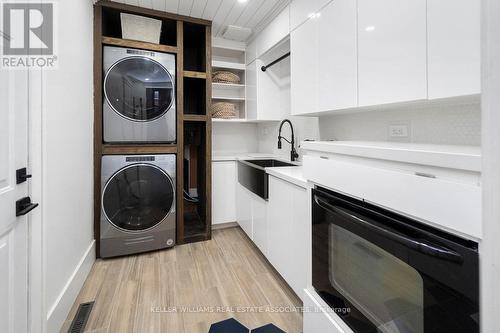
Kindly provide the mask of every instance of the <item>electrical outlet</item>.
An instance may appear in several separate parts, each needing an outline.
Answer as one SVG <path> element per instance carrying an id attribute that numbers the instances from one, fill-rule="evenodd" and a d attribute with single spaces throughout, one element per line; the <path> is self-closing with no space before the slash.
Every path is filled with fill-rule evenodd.
<path id="1" fill-rule="evenodd" d="M 389 136 L 393 138 L 404 138 L 408 137 L 408 125 L 390 125 L 389 128 Z"/>

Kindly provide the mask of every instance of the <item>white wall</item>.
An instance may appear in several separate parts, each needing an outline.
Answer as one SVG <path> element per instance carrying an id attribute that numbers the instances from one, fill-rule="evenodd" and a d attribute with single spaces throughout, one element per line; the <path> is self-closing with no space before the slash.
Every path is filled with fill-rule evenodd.
<path id="1" fill-rule="evenodd" d="M 279 123 L 265 123 L 258 125 L 258 151 L 262 153 L 270 153 L 275 154 L 283 158 L 288 159 L 290 158 L 290 154 L 291 146 L 286 141 L 282 140 L 282 148 L 280 151 L 277 147 L 279 128 Z M 299 145 L 301 141 L 306 139 L 317 140 L 319 139 L 318 123 L 318 118 L 314 117 L 307 117 L 289 116 L 288 119 L 293 123 L 297 150 L 299 154 L 299 160 L 301 160 L 302 154 Z M 289 124 L 285 124 L 281 133 L 283 137 L 290 139 L 291 135 Z"/>
<path id="2" fill-rule="evenodd" d="M 257 138 L 257 125 L 250 123 L 220 123 L 214 122 L 212 132 L 212 151 L 214 155 L 220 154 L 237 153 L 257 152 L 258 147 Z"/>
<path id="3" fill-rule="evenodd" d="M 86 277 L 95 257 L 93 235 L 93 12 L 92 1 L 84 0 L 59 1 L 57 15 L 59 29 L 55 31 L 57 43 L 58 69 L 42 72 L 42 131 L 41 135 L 42 183 L 43 261 L 44 308 L 45 328 L 47 333 L 58 332 L 70 309 Z"/>
<path id="4" fill-rule="evenodd" d="M 326 116 L 320 117 L 320 132 L 321 140 L 346 140 L 381 141 L 394 141 L 441 144 L 474 145 L 480 145 L 481 137 L 481 116 L 480 103 L 476 101 L 471 101 L 466 103 L 462 102 L 452 105 L 405 106 L 383 110 L 372 111 L 360 113 Z M 389 125 L 407 124 L 410 135 L 406 138 L 389 138 Z"/>

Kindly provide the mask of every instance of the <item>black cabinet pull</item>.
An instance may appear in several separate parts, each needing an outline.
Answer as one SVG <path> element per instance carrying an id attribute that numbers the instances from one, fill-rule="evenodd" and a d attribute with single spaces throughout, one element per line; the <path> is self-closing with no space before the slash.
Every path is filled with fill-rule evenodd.
<path id="1" fill-rule="evenodd" d="M 16 201 L 16 216 L 21 216 L 25 215 L 31 211 L 39 205 L 38 203 L 32 203 L 30 197 L 25 197 Z"/>

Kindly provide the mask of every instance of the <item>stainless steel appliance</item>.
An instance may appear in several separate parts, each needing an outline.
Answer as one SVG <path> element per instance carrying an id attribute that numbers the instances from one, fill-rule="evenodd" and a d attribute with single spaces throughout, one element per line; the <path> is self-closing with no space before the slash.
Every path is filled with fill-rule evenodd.
<path id="1" fill-rule="evenodd" d="M 479 333 L 479 275 L 477 243 L 455 236 L 408 218 L 362 201 L 317 187 L 313 190 L 312 243 L 312 283 L 315 290 L 355 333 L 429 333 L 434 332 Z"/>
<path id="2" fill-rule="evenodd" d="M 174 246 L 176 233 L 176 200 L 175 196 L 176 184 L 176 154 L 158 155 L 102 156 L 101 191 L 100 253 L 101 257 L 110 257 L 137 253 L 165 248 Z"/>
<path id="3" fill-rule="evenodd" d="M 176 139 L 176 91 L 175 86 L 176 62 L 175 55 L 171 54 L 108 46 L 104 46 L 103 51 L 104 90 L 103 109 L 103 140 L 108 143 L 133 142 L 153 142 L 174 143 Z"/>

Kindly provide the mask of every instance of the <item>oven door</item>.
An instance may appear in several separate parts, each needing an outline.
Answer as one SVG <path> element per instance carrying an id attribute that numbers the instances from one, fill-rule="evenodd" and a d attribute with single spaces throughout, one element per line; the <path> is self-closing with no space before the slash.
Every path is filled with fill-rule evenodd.
<path id="1" fill-rule="evenodd" d="M 313 193 L 313 270 L 312 275 L 314 289 L 346 323 L 356 333 L 425 333 L 435 332 L 474 333 L 479 332 L 478 281 L 478 261 L 477 244 L 467 241 L 366 203 L 325 190 L 315 189 Z"/>

